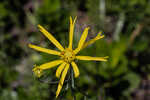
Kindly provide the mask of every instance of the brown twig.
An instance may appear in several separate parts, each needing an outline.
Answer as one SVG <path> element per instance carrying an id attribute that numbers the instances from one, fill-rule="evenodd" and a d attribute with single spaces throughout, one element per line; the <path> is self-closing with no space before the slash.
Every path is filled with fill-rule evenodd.
<path id="1" fill-rule="evenodd" d="M 135 39 L 141 32 L 144 26 L 144 24 L 142 23 L 139 24 L 138 23 L 135 29 L 132 33 L 129 40 L 129 45 L 133 45 L 132 44 Z"/>

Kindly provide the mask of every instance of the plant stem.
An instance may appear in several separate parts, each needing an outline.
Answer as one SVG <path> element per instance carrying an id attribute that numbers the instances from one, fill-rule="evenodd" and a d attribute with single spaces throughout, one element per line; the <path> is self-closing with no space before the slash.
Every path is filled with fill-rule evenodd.
<path id="1" fill-rule="evenodd" d="M 102 25 L 102 29 L 104 29 L 105 18 L 106 12 L 106 7 L 105 2 L 107 1 L 103 0 L 100 0 L 99 6 L 100 16 L 100 20 Z"/>
<path id="2" fill-rule="evenodd" d="M 72 67 L 71 70 L 71 89 L 73 97 L 73 100 L 76 100 L 76 97 L 74 93 L 75 84 L 74 83 L 74 73 Z"/>
<path id="3" fill-rule="evenodd" d="M 71 70 L 71 80 L 72 88 L 75 88 L 74 81 L 74 73 L 72 67 Z"/>
<path id="4" fill-rule="evenodd" d="M 120 37 L 120 34 L 124 25 L 125 20 L 125 16 L 124 12 L 121 12 L 119 16 L 119 19 L 116 25 L 116 28 L 114 33 L 113 38 L 115 41 L 119 41 Z"/>

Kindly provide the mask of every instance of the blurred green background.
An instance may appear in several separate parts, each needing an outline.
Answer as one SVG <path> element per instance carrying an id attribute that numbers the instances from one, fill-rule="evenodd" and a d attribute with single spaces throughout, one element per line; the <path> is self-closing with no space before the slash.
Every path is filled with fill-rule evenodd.
<path id="1" fill-rule="evenodd" d="M 98 41 L 93 45 L 90 46 L 83 50 L 80 54 L 94 56 L 109 56 L 108 62 L 77 61 L 80 71 L 80 77 L 75 80 L 75 86 L 88 95 L 86 98 L 81 92 L 77 91 L 75 93 L 77 100 L 150 100 L 150 29 L 150 0 L 77 0 L 8 0 L 0 0 L 0 100 L 55 100 L 55 92 L 57 88 L 57 84 L 50 84 L 50 81 L 57 81 L 55 74 L 56 67 L 49 71 L 45 79 L 39 80 L 33 75 L 32 70 L 35 63 L 37 65 L 56 59 L 57 57 L 34 51 L 27 46 L 28 43 L 33 43 L 40 46 L 52 49 L 56 49 L 56 47 L 46 38 L 43 35 L 37 28 L 37 24 L 40 24 L 55 36 L 61 43 L 64 46 L 68 45 L 69 20 L 69 16 L 73 17 L 77 16 L 77 21 L 75 29 L 74 46 L 76 46 L 83 30 L 87 26 L 91 27 L 88 37 L 90 39 L 96 36 L 99 31 L 103 31 L 105 38 Z M 58 100 L 73 100 L 71 92 L 68 88 L 67 92 L 61 94 Z M 65 83 L 63 89 L 66 86 Z"/>

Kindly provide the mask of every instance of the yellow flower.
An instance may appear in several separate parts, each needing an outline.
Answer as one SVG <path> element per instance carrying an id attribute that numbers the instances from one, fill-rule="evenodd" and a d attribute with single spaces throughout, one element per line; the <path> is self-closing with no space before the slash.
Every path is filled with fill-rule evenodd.
<path id="1" fill-rule="evenodd" d="M 60 58 L 59 60 L 55 60 L 41 65 L 39 66 L 34 67 L 33 70 L 34 74 L 38 77 L 40 77 L 42 75 L 42 71 L 48 69 L 52 68 L 58 65 L 60 65 L 59 66 L 56 71 L 56 77 L 60 78 L 60 79 L 56 93 L 56 98 L 57 98 L 62 88 L 65 78 L 67 74 L 69 68 L 71 64 L 74 72 L 74 76 L 77 77 L 79 76 L 79 70 L 77 64 L 75 63 L 75 59 L 80 60 L 86 60 L 103 61 L 107 61 L 107 58 L 109 57 L 97 57 L 83 56 L 77 55 L 82 49 L 95 42 L 95 41 L 100 39 L 104 37 L 104 35 L 101 35 L 101 32 L 94 38 L 86 42 L 86 40 L 88 33 L 89 27 L 85 28 L 81 37 L 79 41 L 78 46 L 77 48 L 73 50 L 72 46 L 73 40 L 73 36 L 75 23 L 77 16 L 73 21 L 71 17 L 70 18 L 70 25 L 69 40 L 69 44 L 68 48 L 63 48 L 61 44 L 47 31 L 42 27 L 43 26 L 38 25 L 39 30 L 60 50 L 61 51 L 57 51 L 40 47 L 32 44 L 29 44 L 29 47 L 34 49 L 38 51 L 50 54 L 60 56 Z"/>

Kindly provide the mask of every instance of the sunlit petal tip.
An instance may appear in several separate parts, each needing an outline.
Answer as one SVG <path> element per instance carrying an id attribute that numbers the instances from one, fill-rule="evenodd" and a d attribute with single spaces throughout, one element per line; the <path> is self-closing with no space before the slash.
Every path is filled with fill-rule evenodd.
<path id="1" fill-rule="evenodd" d="M 102 35 L 102 31 L 99 31 L 98 35 Z"/>
<path id="2" fill-rule="evenodd" d="M 105 56 L 107 57 L 103 57 L 105 58 L 109 58 L 109 56 Z"/>
<path id="3" fill-rule="evenodd" d="M 77 17 L 77 15 L 74 19 L 73 24 L 75 24 Z"/>
<path id="4" fill-rule="evenodd" d="M 77 17 L 77 15 L 74 19 L 73 21 L 73 19 L 70 15 L 70 24 L 73 24 L 74 25 L 76 21 Z"/>
<path id="5" fill-rule="evenodd" d="M 56 98 L 57 98 L 61 90 L 62 86 L 59 82 L 58 87 L 56 93 Z"/>
<path id="6" fill-rule="evenodd" d="M 36 26 L 41 27 L 43 26 L 39 24 Z"/>
<path id="7" fill-rule="evenodd" d="M 99 38 L 103 38 L 104 36 L 103 34 L 102 36 L 102 31 L 100 31 L 96 37 Z"/>
<path id="8" fill-rule="evenodd" d="M 88 31 L 90 28 L 91 27 L 88 27 L 84 28 Z"/>
<path id="9" fill-rule="evenodd" d="M 91 27 L 86 27 L 84 31 L 86 31 L 88 34 L 88 32 L 90 28 Z"/>
<path id="10" fill-rule="evenodd" d="M 76 73 L 75 76 L 75 78 L 78 78 L 80 74 L 81 73 Z"/>
<path id="11" fill-rule="evenodd" d="M 72 62 L 71 65 L 72 65 L 75 77 L 76 79 L 78 77 L 80 73 L 78 67 L 75 62 Z"/>
<path id="12" fill-rule="evenodd" d="M 39 23 L 37 26 L 38 28 L 42 28 L 42 27 Z"/>
<path id="13" fill-rule="evenodd" d="M 61 90 L 57 90 L 56 93 L 56 100 L 60 92 L 59 91 Z"/>
<path id="14" fill-rule="evenodd" d="M 109 60 L 105 59 L 103 61 L 105 62 Z"/>
<path id="15" fill-rule="evenodd" d="M 33 44 L 28 44 L 28 48 L 29 46 L 31 49 L 32 45 Z"/>
<path id="16" fill-rule="evenodd" d="M 107 56 L 102 58 L 104 58 L 103 62 L 104 61 L 108 61 L 109 56 Z"/>
<path id="17" fill-rule="evenodd" d="M 102 31 L 101 31 L 97 34 L 100 35 L 102 34 Z"/>
<path id="18" fill-rule="evenodd" d="M 106 35 L 102 35 L 101 38 L 104 38 L 105 36 Z"/>
<path id="19" fill-rule="evenodd" d="M 57 89 L 56 94 L 56 99 L 58 97 L 59 93 L 58 91 L 61 91 Z"/>
<path id="20" fill-rule="evenodd" d="M 90 28 L 91 27 L 86 27 L 83 32 L 87 32 Z"/>
<path id="21" fill-rule="evenodd" d="M 58 93 L 56 93 L 56 100 L 58 96 Z"/>
<path id="22" fill-rule="evenodd" d="M 39 23 L 37 26 L 41 32 L 44 31 L 44 27 L 42 27 Z"/>
<path id="23" fill-rule="evenodd" d="M 79 73 L 77 76 L 74 77 L 77 78 L 79 77 Z"/>

